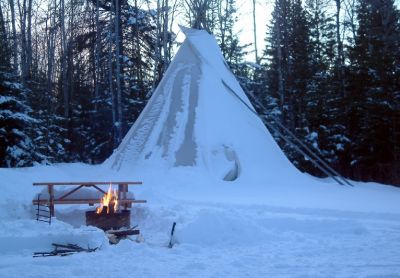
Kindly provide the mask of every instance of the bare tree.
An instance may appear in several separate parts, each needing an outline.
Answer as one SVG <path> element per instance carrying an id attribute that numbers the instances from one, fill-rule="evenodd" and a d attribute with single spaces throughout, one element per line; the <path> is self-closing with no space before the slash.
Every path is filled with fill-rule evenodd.
<path id="1" fill-rule="evenodd" d="M 4 68 L 8 68 L 10 65 L 10 54 L 9 50 L 10 50 L 8 37 L 6 29 L 5 20 L 1 3 L 0 4 L 0 53 L 2 54 L 0 57 L 0 69 L 3 70 Z"/>
<path id="2" fill-rule="evenodd" d="M 61 38 L 61 47 L 62 63 L 61 67 L 62 75 L 62 89 L 64 105 L 64 117 L 68 118 L 69 116 L 69 93 L 67 87 L 67 38 L 66 34 L 65 17 L 66 16 L 65 11 L 65 0 L 60 0 L 60 10 Z"/>
<path id="3" fill-rule="evenodd" d="M 170 13 L 169 0 L 157 0 L 157 12 L 155 20 L 156 20 L 156 34 L 155 54 L 156 58 L 155 59 L 156 65 L 154 69 L 154 73 L 156 77 L 154 81 L 154 86 L 158 82 L 167 68 L 171 58 L 170 52 L 171 48 L 169 34 L 172 27 L 169 22 Z M 173 9 L 173 14 L 175 11 L 177 1 L 175 1 Z M 172 19 L 170 23 L 172 24 Z"/>
<path id="4" fill-rule="evenodd" d="M 112 24 L 110 24 L 110 28 L 108 38 L 109 42 L 108 63 L 109 70 L 108 68 L 109 89 L 109 93 L 111 96 L 111 106 L 112 122 L 112 126 L 113 130 L 115 131 L 117 123 L 117 118 L 116 109 L 115 98 L 113 82 L 113 60 L 112 62 L 113 51 Z M 117 147 L 118 145 L 116 134 L 114 131 L 113 135 L 113 148 Z M 110 20 L 109 18 L 110 23 L 113 22 L 112 13 L 111 11 L 110 14 Z"/>
<path id="5" fill-rule="evenodd" d="M 284 69 L 282 65 L 283 56 L 282 53 L 282 36 L 281 27 L 286 23 L 280 22 L 283 20 L 282 17 L 278 17 L 277 20 L 278 21 L 276 25 L 277 27 L 276 34 L 277 32 L 277 54 L 278 62 L 277 66 L 278 74 L 278 91 L 280 98 L 280 105 L 281 111 L 285 111 L 284 109 L 286 93 L 285 95 L 286 88 L 285 90 L 285 82 L 284 75 L 287 75 L 284 73 Z M 284 113 L 282 113 L 282 117 L 281 121 L 283 121 Z"/>
<path id="6" fill-rule="evenodd" d="M 114 17 L 115 23 L 115 33 L 116 55 L 116 74 L 117 96 L 117 124 L 116 129 L 118 145 L 122 139 L 122 115 L 123 117 L 122 108 L 122 88 L 121 84 L 122 80 L 121 75 L 121 35 L 120 31 L 121 17 L 120 13 L 121 7 L 119 0 L 115 0 L 115 19 Z"/>
<path id="7" fill-rule="evenodd" d="M 252 1 L 253 7 L 252 11 L 253 15 L 253 31 L 254 45 L 255 61 L 258 65 L 258 58 L 257 41 L 257 37 L 256 20 L 256 0 L 254 0 Z"/>
<path id="8" fill-rule="evenodd" d="M 95 110 L 97 110 L 97 100 L 99 96 L 99 79 L 100 59 L 100 53 L 101 49 L 100 43 L 101 37 L 101 33 L 99 21 L 99 0 L 96 0 L 95 15 L 95 30 L 96 34 L 94 52 L 95 60 L 93 72 L 94 72 L 94 83 L 95 87 L 94 94 L 96 100 L 95 103 Z"/>
<path id="9" fill-rule="evenodd" d="M 12 46 L 13 66 L 14 71 L 18 71 L 18 41 L 16 27 L 16 26 L 15 5 L 14 0 L 9 0 L 10 10 L 11 14 L 12 34 L 12 39 L 13 43 Z"/>
<path id="10" fill-rule="evenodd" d="M 25 51 L 26 51 L 26 70 L 27 78 L 31 78 L 32 64 L 32 4 L 33 0 L 28 0 L 27 15 L 27 26 L 26 33 L 27 31 L 26 37 L 27 35 L 27 43 Z"/>
<path id="11" fill-rule="evenodd" d="M 345 25 L 349 26 L 350 27 L 351 35 L 351 43 L 354 43 L 354 39 L 355 41 L 357 27 L 356 26 L 356 15 L 357 17 L 356 8 L 357 0 L 344 0 L 345 12 Z"/>
<path id="12" fill-rule="evenodd" d="M 48 12 L 49 22 L 48 24 L 48 19 L 46 19 L 46 29 L 45 27 L 47 38 L 46 37 L 47 46 L 47 89 L 49 92 L 52 90 L 54 77 L 55 52 L 56 36 L 57 31 L 56 24 L 56 0 L 53 0 L 53 2 L 50 1 L 48 9 L 49 13 Z"/>
<path id="13" fill-rule="evenodd" d="M 169 31 L 168 27 L 169 7 L 168 0 L 164 0 L 163 3 L 163 48 L 164 53 L 163 58 L 163 62 L 164 72 L 168 66 L 169 62 L 168 43 L 169 39 L 168 38 L 168 31 Z"/>
<path id="14" fill-rule="evenodd" d="M 345 90 L 344 69 L 344 59 L 343 46 L 343 42 L 341 36 L 341 24 L 340 20 L 341 16 L 341 0 L 335 0 L 336 6 L 336 12 L 335 16 L 336 20 L 336 34 L 337 48 L 336 67 L 339 85 L 340 87 L 340 91 L 343 97 L 345 96 Z"/>
<path id="15" fill-rule="evenodd" d="M 212 0 L 185 0 L 187 11 L 187 15 L 192 28 L 199 29 L 204 29 L 208 31 L 212 30 L 210 26 L 207 13 L 211 11 L 211 4 Z"/>
<path id="16" fill-rule="evenodd" d="M 173 5 L 172 6 L 170 10 L 169 31 L 171 33 L 173 32 L 173 28 L 174 20 L 176 16 L 178 9 L 180 1 L 181 0 L 175 0 Z M 169 54 L 168 60 L 171 61 L 172 55 L 172 48 L 173 44 L 171 43 L 169 43 L 168 48 L 168 56 Z"/>
<path id="17" fill-rule="evenodd" d="M 21 52 L 20 50 L 21 58 L 21 70 L 22 74 L 21 75 L 22 83 L 25 85 L 27 74 L 27 69 L 26 50 L 27 46 L 26 35 L 26 19 L 27 15 L 26 10 L 26 0 L 22 0 L 22 4 L 20 0 L 17 0 L 18 11 L 19 13 L 20 24 L 21 44 Z"/>

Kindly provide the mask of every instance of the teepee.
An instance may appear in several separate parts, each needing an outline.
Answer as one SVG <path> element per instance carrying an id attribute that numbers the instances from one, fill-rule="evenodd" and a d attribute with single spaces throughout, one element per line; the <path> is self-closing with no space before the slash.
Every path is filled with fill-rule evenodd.
<path id="1" fill-rule="evenodd" d="M 116 170 L 134 170 L 142 166 L 167 169 L 175 167 L 190 167 L 195 170 L 205 171 L 218 178 L 230 181 L 262 173 L 267 181 L 282 182 L 303 179 L 304 175 L 295 168 L 282 152 L 261 120 L 247 108 L 253 107 L 226 63 L 214 37 L 203 30 L 182 28 L 186 38 L 146 106 L 119 146 L 106 163 Z"/>

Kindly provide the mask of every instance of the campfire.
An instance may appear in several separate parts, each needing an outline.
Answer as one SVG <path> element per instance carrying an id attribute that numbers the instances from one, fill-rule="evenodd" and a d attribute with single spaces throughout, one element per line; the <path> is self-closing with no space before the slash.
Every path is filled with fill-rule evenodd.
<path id="1" fill-rule="evenodd" d="M 100 205 L 101 206 L 97 208 L 96 211 L 97 214 L 101 214 L 104 208 L 106 208 L 106 213 L 109 214 L 114 212 L 118 212 L 118 197 L 117 190 L 113 190 L 111 184 L 110 184 L 109 188 L 106 194 L 105 193 L 101 199 Z"/>
<path id="2" fill-rule="evenodd" d="M 131 223 L 131 213 L 130 209 L 134 203 L 146 203 L 146 200 L 138 200 L 134 198 L 133 194 L 129 194 L 128 186 L 133 185 L 141 185 L 142 182 L 129 181 L 111 182 L 99 181 L 101 182 L 40 182 L 32 184 L 35 186 L 46 186 L 50 198 L 41 198 L 40 194 L 33 200 L 33 204 L 37 206 L 37 221 L 43 221 L 51 224 L 51 219 L 55 214 L 55 205 L 68 204 L 74 204 L 78 205 L 85 204 L 92 206 L 100 202 L 100 205 L 94 210 L 86 211 L 86 225 L 97 227 L 105 231 L 111 243 L 116 243 L 121 239 L 131 235 L 140 235 L 140 230 L 136 227 L 130 227 Z M 73 197 L 73 193 L 88 187 L 94 189 L 94 191 L 102 192 L 103 196 L 95 199 L 91 198 Z M 66 186 L 73 188 L 59 196 L 55 196 L 55 187 Z M 109 185 L 108 190 L 104 191 L 100 186 Z M 118 185 L 117 189 L 113 189 L 113 185 Z"/>
<path id="3" fill-rule="evenodd" d="M 86 224 L 89 225 L 95 226 L 106 231 L 113 229 L 128 228 L 130 227 L 130 210 L 125 210 L 120 208 L 119 198 L 117 190 L 113 189 L 111 183 L 108 190 L 101 198 L 99 207 L 97 207 L 95 211 L 86 211 Z"/>

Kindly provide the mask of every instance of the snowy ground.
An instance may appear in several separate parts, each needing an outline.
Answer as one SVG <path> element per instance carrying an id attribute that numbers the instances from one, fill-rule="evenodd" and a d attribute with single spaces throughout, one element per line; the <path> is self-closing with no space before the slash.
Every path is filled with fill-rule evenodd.
<path id="1" fill-rule="evenodd" d="M 322 180 L 300 173 L 284 155 L 260 119 L 254 115 L 254 110 L 239 84 L 227 67 L 216 40 L 206 32 L 183 29 L 188 39 L 182 46 L 145 108 L 114 154 L 103 165 L 62 164 L 21 169 L 0 169 L 0 278 L 47 277 L 267 277 L 400 277 L 400 188 L 370 183 L 356 183 L 354 187 L 338 185 L 328 179 Z M 143 243 L 126 240 L 115 246 L 110 245 L 100 229 L 84 226 L 84 216 L 87 206 L 56 206 L 56 218 L 51 225 L 35 221 L 35 210 L 31 201 L 42 188 L 32 186 L 32 182 L 81 181 L 131 181 L 142 180 L 144 185 L 131 188 L 137 199 L 146 199 L 148 204 L 133 206 L 131 224 L 138 224 L 145 239 Z M 52 251 L 51 243 L 72 243 L 100 249 L 93 253 L 82 253 L 65 257 L 31 258 L 34 251 Z M 176 245 L 171 249 L 167 248 L 172 222 L 176 222 Z"/>
<path id="2" fill-rule="evenodd" d="M 67 164 L 54 166 L 40 166 L 24 169 L 0 169 L 0 185 L 3 195 L 0 201 L 0 277 L 102 277 L 106 276 L 115 277 L 336 277 L 400 277 L 400 201 L 400 189 L 388 186 L 358 183 L 355 188 L 342 187 L 325 180 L 317 182 L 309 189 L 302 188 L 294 193 L 298 198 L 288 193 L 278 198 L 285 191 L 277 189 L 244 186 L 225 182 L 206 184 L 206 180 L 192 178 L 194 185 L 185 185 L 183 175 L 172 182 L 167 175 L 161 179 L 149 174 L 138 179 L 144 179 L 145 185 L 134 189 L 137 198 L 148 200 L 148 204 L 135 206 L 131 221 L 139 226 L 145 239 L 143 244 L 126 240 L 115 246 L 109 245 L 102 232 L 95 228 L 82 226 L 85 207 L 57 207 L 57 219 L 51 226 L 34 221 L 34 208 L 31 204 L 32 199 L 39 189 L 31 185 L 32 181 L 59 180 L 75 180 L 95 178 L 99 180 L 122 179 L 115 173 L 105 171 L 101 167 L 78 164 Z M 65 257 L 31 258 L 34 251 L 51 251 L 51 242 L 64 243 L 77 243 L 83 246 L 100 247 L 96 253 L 83 253 Z M 177 244 L 171 249 L 167 248 L 170 229 L 173 221 L 177 221 L 176 236 Z"/>

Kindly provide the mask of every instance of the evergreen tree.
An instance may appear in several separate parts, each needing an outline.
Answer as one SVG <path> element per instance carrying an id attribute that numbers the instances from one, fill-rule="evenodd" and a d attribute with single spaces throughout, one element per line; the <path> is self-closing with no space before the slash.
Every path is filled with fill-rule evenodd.
<path id="1" fill-rule="evenodd" d="M 55 96 L 53 91 L 49 90 L 46 81 L 46 75 L 42 72 L 37 72 L 33 74 L 34 81 L 29 81 L 30 91 L 28 95 L 27 100 L 31 109 L 30 115 L 38 121 L 38 124 L 36 124 L 32 134 L 33 138 L 33 142 L 38 152 L 42 154 L 42 162 L 45 163 L 64 162 L 68 161 L 65 148 L 70 142 L 66 135 L 66 129 L 62 127 L 65 119 L 59 115 L 57 111 L 58 103 L 58 98 Z"/>
<path id="2" fill-rule="evenodd" d="M 29 166 L 36 162 L 42 162 L 45 158 L 37 147 L 34 141 L 39 122 L 31 116 L 32 109 L 29 104 L 28 99 L 32 91 L 25 87 L 20 81 L 21 78 L 11 69 L 11 54 L 3 12 L 0 4 L 0 167 L 14 167 Z"/>
<path id="3" fill-rule="evenodd" d="M 1 52 L 0 59 L 0 70 L 9 70 L 11 66 L 11 54 L 7 32 L 3 13 L 1 5 L 0 6 L 0 54 Z"/>
<path id="4" fill-rule="evenodd" d="M 340 158 L 347 148 L 349 141 L 347 137 L 345 127 L 343 123 L 344 119 L 341 107 L 345 105 L 344 100 L 335 81 L 335 61 L 337 53 L 335 53 L 335 25 L 332 13 L 329 8 L 329 1 L 323 0 L 308 0 L 306 6 L 310 30 L 310 39 L 311 53 L 310 68 L 311 76 L 305 97 L 306 109 L 305 116 L 307 124 L 304 138 L 306 142 L 314 147 L 314 150 L 333 166 L 338 166 L 340 163 Z M 303 163 L 306 170 L 317 173 L 311 164 Z"/>
<path id="5" fill-rule="evenodd" d="M 348 116 L 351 140 L 351 164 L 354 177 L 356 178 L 394 181 L 399 175 L 400 166 L 399 161 L 399 118 L 400 59 L 400 16 L 399 11 L 395 6 L 393 0 L 360 0 L 358 8 L 358 28 L 355 40 L 355 45 L 351 52 L 352 66 L 352 76 L 349 90 L 350 94 L 349 99 L 351 106 Z M 392 180 L 388 180 L 388 176 L 392 177 Z"/>
<path id="6" fill-rule="evenodd" d="M 38 121 L 30 116 L 31 110 L 26 101 L 28 95 L 31 91 L 23 86 L 19 81 L 19 77 L 14 74 L 0 71 L 0 167 L 14 167 L 29 166 L 36 162 L 40 162 L 45 158 L 37 150 L 33 138 L 34 131 L 38 123 Z"/>
<path id="7" fill-rule="evenodd" d="M 309 39 L 310 30 L 305 11 L 300 0 L 276 0 L 272 17 L 272 21 L 267 38 L 267 47 L 264 53 L 268 59 L 268 63 L 264 65 L 266 72 L 265 81 L 267 82 L 262 86 L 269 88 L 264 99 L 268 108 L 267 115 L 272 115 L 279 116 L 281 123 L 297 134 L 301 138 L 307 135 L 306 130 L 307 126 L 305 98 L 311 76 L 310 68 L 311 46 Z M 298 159 L 300 159 L 290 146 L 284 144 L 284 142 L 280 142 L 289 157 L 298 165 Z M 273 123 L 273 118 L 269 120 Z"/>

